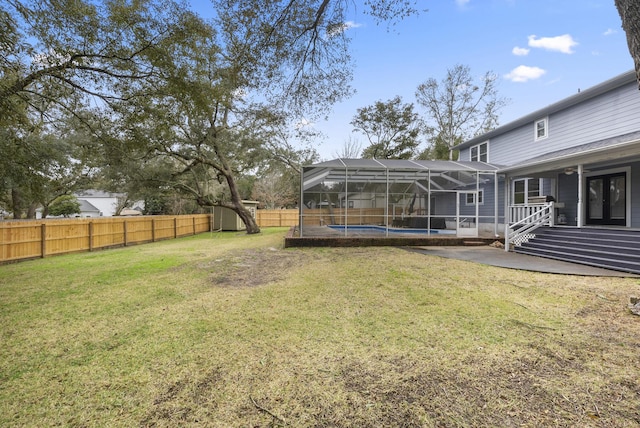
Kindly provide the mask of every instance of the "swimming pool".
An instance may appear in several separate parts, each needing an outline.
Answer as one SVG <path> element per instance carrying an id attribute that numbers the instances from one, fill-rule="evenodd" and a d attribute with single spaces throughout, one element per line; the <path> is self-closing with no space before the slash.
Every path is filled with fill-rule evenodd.
<path id="1" fill-rule="evenodd" d="M 384 234 L 388 231 L 389 233 L 400 234 L 455 234 L 454 230 L 435 229 L 405 228 L 397 228 L 389 227 L 388 230 L 385 226 L 367 225 L 346 225 L 347 233 L 352 232 L 360 232 L 376 234 Z M 334 230 L 344 232 L 346 227 L 343 225 L 329 225 L 328 227 Z"/>

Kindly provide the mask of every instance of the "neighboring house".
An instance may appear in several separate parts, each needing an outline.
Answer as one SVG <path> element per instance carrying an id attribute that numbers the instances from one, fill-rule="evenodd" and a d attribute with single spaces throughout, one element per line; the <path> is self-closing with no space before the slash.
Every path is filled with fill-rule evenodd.
<path id="1" fill-rule="evenodd" d="M 119 201 L 127 195 L 124 194 L 107 192 L 96 190 L 85 190 L 73 193 L 81 204 L 84 202 L 98 210 L 99 215 L 94 215 L 93 211 L 85 213 L 84 211 L 80 212 L 82 217 L 106 216 L 104 217 L 115 216 Z"/>

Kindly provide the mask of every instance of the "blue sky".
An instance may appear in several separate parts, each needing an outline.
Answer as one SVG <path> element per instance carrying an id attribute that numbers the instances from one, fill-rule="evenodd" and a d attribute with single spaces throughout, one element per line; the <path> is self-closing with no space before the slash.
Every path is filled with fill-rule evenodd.
<path id="1" fill-rule="evenodd" d="M 355 64 L 353 86 L 356 91 L 354 96 L 334 106 L 326 121 L 319 120 L 312 124 L 326 136 L 317 148 L 324 160 L 334 158 L 349 138 L 358 140 L 364 148 L 368 144 L 364 136 L 353 132 L 350 123 L 357 109 L 370 105 L 379 100 L 386 101 L 399 94 L 405 102 L 415 102 L 415 91 L 419 84 L 431 77 L 441 81 L 448 69 L 458 64 L 468 65 L 473 74 L 479 76 L 490 70 L 499 76 L 499 94 L 511 101 L 500 113 L 501 125 L 632 69 L 633 63 L 627 47 L 625 35 L 613 0 L 420 0 L 421 5 L 429 10 L 419 16 L 405 19 L 389 30 L 386 25 L 377 25 L 362 12 L 363 6 L 360 0 L 356 10 L 352 10 L 349 35 L 352 39 L 352 55 Z M 417 112 L 424 114 L 424 110 L 416 105 Z"/>

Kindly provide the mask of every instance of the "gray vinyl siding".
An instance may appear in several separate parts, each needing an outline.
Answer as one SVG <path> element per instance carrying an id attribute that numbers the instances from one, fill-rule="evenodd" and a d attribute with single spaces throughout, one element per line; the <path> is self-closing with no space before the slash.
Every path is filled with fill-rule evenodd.
<path id="1" fill-rule="evenodd" d="M 480 188 L 483 192 L 483 203 L 479 205 L 479 214 L 481 223 L 494 223 L 495 199 L 495 183 L 491 180 L 480 185 Z M 454 216 L 456 212 L 456 195 L 451 193 L 436 195 L 436 208 L 434 214 L 436 216 Z M 504 221 L 504 180 L 500 179 L 498 187 L 498 215 L 500 223 Z M 464 217 L 475 217 L 475 205 L 467 205 L 462 202 L 460 209 L 460 215 Z M 469 190 L 475 190 L 475 186 L 468 189 Z"/>
<path id="2" fill-rule="evenodd" d="M 567 225 L 576 226 L 578 196 L 576 191 L 578 184 L 578 176 L 575 174 L 569 176 L 562 174 L 558 176 L 558 195 L 556 200 L 565 204 L 565 208 L 558 209 L 558 212 L 565 215 L 567 220 Z"/>
<path id="3" fill-rule="evenodd" d="M 489 163 L 499 165 L 511 165 L 548 153 L 640 130 L 640 96 L 638 96 L 637 84 L 633 82 L 622 86 L 561 111 L 555 113 L 548 116 L 548 137 L 537 141 L 534 137 L 534 122 L 545 117 L 540 117 L 527 124 L 500 135 L 492 137 L 489 141 Z M 460 160 L 470 160 L 470 148 L 461 150 Z"/>

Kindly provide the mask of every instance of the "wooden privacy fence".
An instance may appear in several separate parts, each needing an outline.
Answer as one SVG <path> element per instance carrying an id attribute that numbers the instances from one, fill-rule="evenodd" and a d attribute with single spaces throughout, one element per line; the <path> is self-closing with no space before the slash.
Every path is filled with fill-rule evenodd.
<path id="1" fill-rule="evenodd" d="M 381 224 L 385 223 L 385 208 L 334 208 L 330 210 L 326 207 L 321 209 L 303 209 L 303 220 L 305 226 L 318 226 L 330 224 L 333 225 L 344 225 L 345 221 L 349 225 L 360 225 Z M 387 215 L 392 216 L 391 211 Z M 398 210 L 398 215 L 401 213 Z"/>
<path id="2" fill-rule="evenodd" d="M 256 220 L 259 227 L 289 227 L 298 225 L 299 215 L 299 209 L 278 209 L 274 210 L 256 210 Z"/>
<path id="3" fill-rule="evenodd" d="M 162 216 L 84 218 L 7 221 L 0 221 L 0 262 L 6 262 L 61 254 L 137 244 L 175 238 L 210 231 L 211 227 L 211 214 L 202 214 L 198 215 Z M 258 210 L 256 221 L 260 227 L 290 227 L 298 224 L 298 209 L 287 210 Z"/>
<path id="4" fill-rule="evenodd" d="M 161 216 L 91 218 L 77 219 L 58 219 L 31 221 L 0 221 L 0 262 L 3 262 L 61 254 L 142 243 L 175 238 L 210 231 L 210 214 L 199 215 Z"/>

